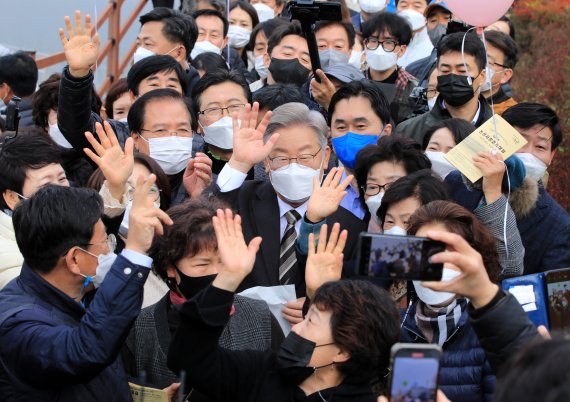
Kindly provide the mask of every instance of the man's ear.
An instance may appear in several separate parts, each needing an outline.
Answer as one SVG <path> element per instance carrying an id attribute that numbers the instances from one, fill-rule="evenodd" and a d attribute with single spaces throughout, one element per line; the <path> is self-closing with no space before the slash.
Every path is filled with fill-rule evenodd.
<path id="1" fill-rule="evenodd" d="M 222 49 L 223 49 L 227 46 L 228 42 L 228 37 L 226 36 L 223 41 L 222 45 Z M 229 60 L 228 61 L 229 63 Z"/>
<path id="2" fill-rule="evenodd" d="M 513 70 L 509 68 L 504 70 L 500 81 L 501 84 L 505 84 L 509 82 L 511 79 L 513 75 Z"/>
<path id="3" fill-rule="evenodd" d="M 271 171 L 267 157 L 266 159 L 264 159 L 263 163 L 265 168 L 265 172 L 269 175 L 270 173 L 270 169 Z"/>
<path id="4" fill-rule="evenodd" d="M 176 51 L 176 59 L 180 64 L 180 62 L 187 61 L 187 53 L 186 48 L 182 45 L 180 45 Z"/>
<path id="5" fill-rule="evenodd" d="M 393 126 L 389 123 L 385 125 L 383 133 L 384 136 L 388 136 L 392 134 L 393 128 Z"/>
<path id="6" fill-rule="evenodd" d="M 407 45 L 401 45 L 400 50 L 398 53 L 398 58 L 402 58 L 406 52 L 408 47 Z"/>
<path id="7" fill-rule="evenodd" d="M 78 247 L 72 247 L 65 255 L 64 257 L 66 264 L 68 270 L 72 273 L 77 274 L 75 275 L 80 275 L 81 273 L 79 265 L 79 259 L 80 259 L 79 255 L 80 251 L 79 251 Z"/>
<path id="8" fill-rule="evenodd" d="M 136 99 L 136 97 L 132 91 L 133 90 L 129 90 L 128 92 L 130 99 L 131 103 L 133 103 Z"/>
<path id="9" fill-rule="evenodd" d="M 131 135 L 132 140 L 133 138 L 134 148 L 138 150 L 139 148 L 139 141 L 141 141 L 141 139 L 138 134 L 133 131 L 132 130 Z"/>
<path id="10" fill-rule="evenodd" d="M 328 168 L 331 151 L 331 148 L 327 145 L 325 149 L 325 154 L 322 169 L 323 172 Z"/>
<path id="11" fill-rule="evenodd" d="M 10 210 L 14 211 L 15 208 L 20 201 L 20 199 L 16 192 L 7 189 L 2 194 L 4 201 Z"/>

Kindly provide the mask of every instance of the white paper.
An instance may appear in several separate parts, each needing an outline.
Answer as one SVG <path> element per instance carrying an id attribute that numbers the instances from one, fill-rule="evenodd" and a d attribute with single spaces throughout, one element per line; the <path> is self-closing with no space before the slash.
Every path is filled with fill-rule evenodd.
<path id="1" fill-rule="evenodd" d="M 521 305 L 523 305 L 536 302 L 533 285 L 518 285 L 512 287 L 508 290 L 517 300 Z"/>
<path id="2" fill-rule="evenodd" d="M 271 312 L 278 321 L 285 336 L 287 336 L 291 330 L 291 326 L 287 320 L 282 315 L 282 308 L 284 304 L 297 299 L 294 285 L 281 285 L 283 286 L 265 287 L 259 286 L 244 290 L 238 295 L 245 297 L 266 302 Z"/>
<path id="3" fill-rule="evenodd" d="M 522 305 L 524 311 L 527 312 L 535 311 L 538 309 L 536 303 L 532 302 L 533 303 L 530 303 Z"/>

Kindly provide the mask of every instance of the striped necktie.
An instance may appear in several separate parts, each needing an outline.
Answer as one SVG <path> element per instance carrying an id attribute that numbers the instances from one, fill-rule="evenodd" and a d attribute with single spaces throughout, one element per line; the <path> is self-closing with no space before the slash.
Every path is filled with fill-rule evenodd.
<path id="1" fill-rule="evenodd" d="M 287 225 L 282 239 L 280 248 L 279 271 L 279 278 L 280 284 L 284 285 L 288 284 L 294 275 L 297 265 L 295 250 L 295 242 L 297 238 L 297 234 L 295 230 L 295 224 L 301 217 L 296 210 L 293 209 L 286 212 L 285 217 L 287 221 Z"/>

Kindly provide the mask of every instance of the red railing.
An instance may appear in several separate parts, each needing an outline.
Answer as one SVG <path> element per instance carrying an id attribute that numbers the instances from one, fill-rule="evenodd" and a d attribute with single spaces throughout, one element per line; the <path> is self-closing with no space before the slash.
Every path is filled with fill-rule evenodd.
<path id="1" fill-rule="evenodd" d="M 99 16 L 95 26 L 92 29 L 92 35 L 101 28 L 108 19 L 108 34 L 106 42 L 102 44 L 97 61 L 97 65 L 101 65 L 107 56 L 107 71 L 106 76 L 98 91 L 100 96 L 106 93 L 114 81 L 120 77 L 130 63 L 137 46 L 135 41 L 130 47 L 121 60 L 119 54 L 120 43 L 145 6 L 148 0 L 138 0 L 137 4 L 121 28 L 121 7 L 128 0 L 110 0 L 108 4 Z M 35 61 L 39 70 L 65 61 L 65 55 L 63 51 L 62 52 L 41 58 Z"/>

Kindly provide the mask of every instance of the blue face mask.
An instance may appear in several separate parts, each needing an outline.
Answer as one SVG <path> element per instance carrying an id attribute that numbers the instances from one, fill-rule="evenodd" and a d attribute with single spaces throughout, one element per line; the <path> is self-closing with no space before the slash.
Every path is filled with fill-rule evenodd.
<path id="1" fill-rule="evenodd" d="M 378 136 L 374 135 L 357 134 L 352 132 L 349 132 L 342 136 L 332 139 L 332 143 L 335 153 L 342 164 L 344 166 L 349 169 L 354 169 L 355 165 L 356 156 L 359 151 L 367 145 L 376 144 L 378 140 L 381 136 L 384 130 L 384 127 Z"/>

